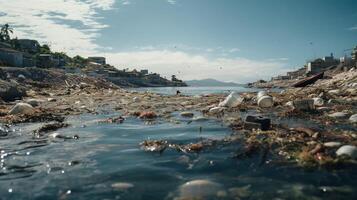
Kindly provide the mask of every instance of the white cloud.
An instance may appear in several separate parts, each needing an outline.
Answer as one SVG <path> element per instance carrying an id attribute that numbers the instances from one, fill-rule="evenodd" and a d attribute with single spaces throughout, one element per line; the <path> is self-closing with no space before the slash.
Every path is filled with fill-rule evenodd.
<path id="1" fill-rule="evenodd" d="M 176 0 L 167 0 L 168 3 L 173 5 L 176 4 Z"/>
<path id="2" fill-rule="evenodd" d="M 126 0 L 122 1 L 123 6 L 124 5 L 128 5 L 131 4 L 130 1 Z"/>
<path id="3" fill-rule="evenodd" d="M 14 1 L 4 0 L 0 0 L 0 10 L 3 14 L 0 18 L 0 23 L 8 23 L 15 28 L 15 36 L 22 38 L 33 38 L 38 40 L 43 43 L 49 43 L 54 50 L 70 52 L 71 55 L 78 54 L 88 54 L 102 48 L 95 43 L 95 39 L 100 36 L 99 30 L 109 27 L 99 21 L 98 10 L 111 10 L 116 0 L 30 0 L 18 0 Z"/>
<path id="4" fill-rule="evenodd" d="M 240 51 L 241 50 L 237 48 L 233 48 L 228 51 L 231 53 L 232 53 Z"/>
<path id="5" fill-rule="evenodd" d="M 224 81 L 244 82 L 270 78 L 271 76 L 285 73 L 287 70 L 285 61 L 269 61 L 265 60 L 261 61 L 252 60 L 244 58 L 215 58 L 211 59 L 205 56 L 197 54 L 195 55 L 186 53 L 182 51 L 156 50 L 151 51 L 142 51 L 128 52 L 108 53 L 106 54 L 108 61 L 116 66 L 120 69 L 128 67 L 132 69 L 148 69 L 153 72 L 158 72 L 169 78 L 172 74 L 176 74 L 180 78 L 187 80 L 193 79 L 214 78 Z"/>
<path id="6" fill-rule="evenodd" d="M 122 68 L 127 68 L 148 69 L 153 72 L 158 72 L 168 77 L 174 73 L 180 78 L 185 79 L 214 78 L 225 81 L 245 82 L 265 78 L 285 72 L 286 60 L 282 59 L 260 60 L 254 60 L 243 58 L 228 58 L 228 53 L 238 52 L 239 48 L 227 49 L 222 47 L 210 48 L 201 48 L 178 44 L 174 45 L 135 47 L 133 51 L 123 52 L 115 52 L 111 47 L 104 47 L 97 44 L 96 40 L 100 35 L 100 31 L 108 26 L 100 21 L 99 11 L 113 9 L 116 0 L 18 0 L 14 1 L 6 0 L 0 0 L 0 24 L 8 23 L 15 27 L 15 33 L 18 38 L 31 38 L 36 39 L 43 43 L 48 42 L 55 51 L 63 51 L 68 53 L 73 56 L 77 54 L 85 56 L 94 55 L 105 55 L 109 63 Z M 224 53 L 224 55 L 213 57 L 214 52 Z M 131 2 L 127 0 L 122 0 L 121 4 L 126 4 Z M 176 1 L 168 0 L 169 4 L 170 3 L 175 5 Z M 209 52 L 210 57 L 205 53 Z"/>
<path id="7" fill-rule="evenodd" d="M 357 24 L 356 26 L 351 27 L 347 30 L 355 31 L 353 30 L 357 30 Z"/>

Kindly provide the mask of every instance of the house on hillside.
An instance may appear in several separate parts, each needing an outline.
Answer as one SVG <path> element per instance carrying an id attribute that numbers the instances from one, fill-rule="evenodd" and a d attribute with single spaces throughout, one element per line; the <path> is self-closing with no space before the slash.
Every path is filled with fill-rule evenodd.
<path id="1" fill-rule="evenodd" d="M 38 52 L 40 48 L 40 43 L 39 45 L 38 41 L 29 39 L 19 39 L 18 38 L 17 43 L 20 49 L 27 52 L 34 53 Z"/>
<path id="2" fill-rule="evenodd" d="M 15 50 L 14 49 L 6 48 L 0 48 L 0 64 L 3 65 L 11 66 L 16 67 L 23 67 L 23 53 Z"/>
<path id="3" fill-rule="evenodd" d="M 319 73 L 323 71 L 332 66 L 337 65 L 339 64 L 339 60 L 335 59 L 332 53 L 331 54 L 330 56 L 326 56 L 321 59 L 321 58 L 316 59 L 313 61 L 307 63 L 306 73 L 309 74 L 314 74 Z"/>

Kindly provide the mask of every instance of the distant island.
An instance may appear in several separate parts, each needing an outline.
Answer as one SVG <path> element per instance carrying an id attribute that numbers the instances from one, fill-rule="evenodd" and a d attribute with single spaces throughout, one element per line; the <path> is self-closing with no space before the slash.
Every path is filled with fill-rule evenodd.
<path id="1" fill-rule="evenodd" d="M 194 87 L 229 87 L 229 86 L 233 87 L 237 87 L 246 86 L 245 84 L 240 84 L 232 82 L 226 82 L 220 81 L 213 79 L 203 79 L 199 80 L 189 80 L 184 82 L 189 86 Z"/>

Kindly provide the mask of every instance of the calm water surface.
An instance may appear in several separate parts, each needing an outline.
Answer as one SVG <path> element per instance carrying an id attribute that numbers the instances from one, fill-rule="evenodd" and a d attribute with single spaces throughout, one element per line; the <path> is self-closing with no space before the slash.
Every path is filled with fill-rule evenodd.
<path id="1" fill-rule="evenodd" d="M 302 169 L 292 165 L 268 162 L 261 165 L 259 156 L 240 160 L 233 158 L 233 153 L 239 149 L 239 143 L 205 150 L 198 154 L 186 154 L 172 150 L 167 150 L 163 154 L 143 152 L 140 148 L 139 143 L 147 139 L 162 139 L 181 144 L 186 144 L 210 138 L 222 138 L 232 133 L 230 129 L 213 119 L 206 121 L 188 123 L 187 119 L 180 118 L 177 113 L 172 114 L 182 123 L 175 124 L 159 120 L 156 124 L 147 125 L 142 120 L 134 118 L 127 118 L 123 124 L 99 124 L 98 120 L 119 115 L 121 113 L 105 113 L 98 115 L 85 115 L 69 117 L 67 121 L 71 127 L 56 132 L 62 135 L 69 136 L 78 135 L 80 139 L 62 139 L 47 137 L 36 139 L 32 137 L 32 131 L 42 124 L 23 124 L 8 128 L 0 131 L 1 168 L 0 173 L 0 199 L 173 199 L 180 196 L 180 186 L 186 182 L 198 179 L 208 180 L 217 183 L 219 198 L 215 194 L 204 199 L 357 199 L 357 169 L 347 169 L 330 171 L 322 169 L 312 170 Z M 116 183 L 122 183 L 127 189 L 120 189 L 111 187 Z M 199 133 L 199 127 L 203 127 L 203 131 Z"/>

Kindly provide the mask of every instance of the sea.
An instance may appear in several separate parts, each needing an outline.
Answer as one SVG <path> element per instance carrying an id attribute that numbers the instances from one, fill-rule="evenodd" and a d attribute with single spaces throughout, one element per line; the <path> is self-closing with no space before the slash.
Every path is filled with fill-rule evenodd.
<path id="1" fill-rule="evenodd" d="M 172 149 L 168 149 L 163 152 L 147 152 L 141 149 L 139 144 L 145 140 L 165 140 L 170 143 L 181 144 L 187 144 L 214 139 L 221 139 L 234 133 L 231 129 L 216 119 L 209 119 L 205 121 L 190 121 L 182 117 L 177 113 L 171 113 L 178 123 L 173 123 L 160 119 L 153 123 L 147 123 L 134 117 L 129 117 L 121 124 L 98 123 L 98 121 L 122 114 L 108 111 L 96 115 L 88 114 L 77 116 L 69 116 L 66 120 L 71 126 L 55 132 L 65 137 L 55 138 L 50 135 L 40 138 L 34 137 L 32 131 L 44 124 L 40 123 L 27 123 L 7 127 L 2 123 L 0 131 L 0 153 L 1 157 L 0 170 L 0 199 L 107 199 L 159 200 L 174 199 L 315 199 L 357 199 L 357 172 L 355 168 L 332 169 L 320 168 L 308 169 L 299 167 L 289 162 L 277 162 L 269 157 L 262 163 L 260 154 L 238 159 L 235 155 L 241 151 L 243 144 L 240 142 L 212 147 L 197 153 L 185 153 Z M 226 87 L 179 88 L 139 88 L 133 90 L 143 92 L 148 91 L 168 95 L 176 94 L 177 89 L 186 95 L 200 95 L 204 94 L 255 91 L 256 89 Z"/>

